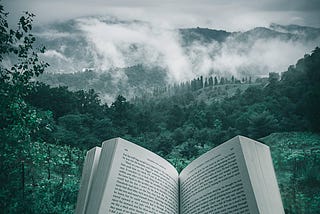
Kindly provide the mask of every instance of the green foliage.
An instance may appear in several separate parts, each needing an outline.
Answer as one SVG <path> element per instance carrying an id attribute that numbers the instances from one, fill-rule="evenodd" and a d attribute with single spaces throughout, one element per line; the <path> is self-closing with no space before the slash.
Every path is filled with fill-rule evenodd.
<path id="1" fill-rule="evenodd" d="M 1 195 L 1 209 L 3 213 L 73 213 L 77 195 L 79 183 L 79 179 L 81 175 L 81 167 L 85 153 L 79 149 L 66 146 L 60 147 L 45 143 L 38 143 L 36 142 L 24 147 L 19 153 L 28 154 L 27 158 L 18 162 L 17 166 L 13 165 L 10 159 L 17 160 L 20 155 L 15 153 L 5 157 L 5 161 L 4 165 L 11 167 L 8 175 L 7 192 L 1 192 L 8 195 Z"/>
<path id="2" fill-rule="evenodd" d="M 26 165 L 34 165 L 36 157 L 32 150 L 33 146 L 35 142 L 43 142 L 50 131 L 52 122 L 51 112 L 47 111 L 40 111 L 30 105 L 25 101 L 25 97 L 32 91 L 36 84 L 31 80 L 36 76 L 40 75 L 48 65 L 40 60 L 38 56 L 38 52 L 44 52 L 44 47 L 37 50 L 34 47 L 35 37 L 31 34 L 33 14 L 27 12 L 20 19 L 16 30 L 10 29 L 7 22 L 7 14 L 4 10 L 2 5 L 0 5 L 0 63 L 0 93 L 1 97 L 0 102 L 0 139 L 1 143 L 0 148 L 0 168 L 1 172 L 0 179 L 0 208 L 3 213 L 32 213 L 29 209 L 28 197 L 30 192 L 29 193 L 28 179 L 35 180 L 32 166 L 26 169 Z M 33 175 L 28 177 L 29 173 Z"/>
<path id="3" fill-rule="evenodd" d="M 261 139 L 261 141 L 270 146 L 271 151 L 277 177 L 285 209 L 287 214 L 296 213 L 317 213 L 320 208 L 320 160 L 320 134 L 290 132 L 292 133 L 275 133 Z"/>
<path id="4" fill-rule="evenodd" d="M 1 62 L 1 80 L 2 92 L 13 93 L 17 95 L 21 94 L 25 94 L 30 88 L 30 79 L 34 76 L 39 76 L 44 70 L 49 64 L 39 60 L 38 55 L 33 45 L 35 41 L 35 37 L 29 32 L 32 28 L 32 23 L 34 15 L 25 11 L 25 16 L 21 17 L 18 23 L 18 30 L 9 29 L 7 21 L 7 16 L 8 14 L 4 12 L 2 5 L 0 8 L 0 21 L 1 25 L 0 30 L 1 30 L 0 34 L 1 42 L 0 48 L 1 56 L 0 58 Z M 11 66 L 4 66 L 3 60 L 11 60 Z M 38 49 L 38 51 L 44 53 L 44 48 Z M 10 89 L 16 89 L 12 91 Z"/>

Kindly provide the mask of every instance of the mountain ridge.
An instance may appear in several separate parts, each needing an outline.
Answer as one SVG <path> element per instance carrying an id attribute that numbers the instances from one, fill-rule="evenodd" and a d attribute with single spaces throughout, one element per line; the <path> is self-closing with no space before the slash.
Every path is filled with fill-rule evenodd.
<path id="1" fill-rule="evenodd" d="M 320 29 L 305 26 L 272 24 L 268 27 L 258 27 L 242 32 L 234 32 L 205 28 L 164 29 L 146 22 L 110 19 L 103 17 L 85 17 L 35 28 L 35 34 L 38 38 L 38 44 L 46 45 L 47 51 L 41 57 L 51 65 L 43 81 L 50 84 L 56 79 L 60 79 L 68 73 L 78 75 L 84 71 L 91 70 L 104 76 L 110 76 L 101 86 L 108 85 L 112 86 L 114 94 L 106 95 L 114 97 L 118 94 L 128 94 L 128 90 L 139 91 L 152 88 L 152 84 L 156 87 L 188 81 L 200 76 L 208 76 L 236 77 L 240 79 L 247 76 L 256 77 L 265 76 L 272 72 L 283 72 L 300 57 L 314 49 L 320 42 Z M 82 88 L 89 88 L 88 84 Z M 145 82 L 142 78 L 149 79 Z M 60 85 L 57 81 L 54 85 Z M 135 92 L 130 93 L 133 97 Z"/>

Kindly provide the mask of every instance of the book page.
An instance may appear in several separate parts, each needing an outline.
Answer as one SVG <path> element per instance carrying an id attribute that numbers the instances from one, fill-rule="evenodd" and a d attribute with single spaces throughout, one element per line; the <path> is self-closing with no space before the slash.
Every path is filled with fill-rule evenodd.
<path id="1" fill-rule="evenodd" d="M 252 185 L 258 208 L 260 213 L 271 213 L 284 214 L 284 211 L 275 173 L 273 166 L 270 152 L 269 147 L 263 144 L 248 138 L 240 137 L 240 140 L 242 149 L 246 163 L 250 179 Z"/>
<path id="2" fill-rule="evenodd" d="M 85 159 L 81 177 L 80 186 L 77 199 L 77 203 L 76 207 L 75 214 L 84 214 L 85 212 L 89 194 L 90 194 L 91 186 L 93 178 L 95 175 L 99 160 L 101 149 L 100 147 L 94 147 L 87 152 Z"/>
<path id="3" fill-rule="evenodd" d="M 172 214 L 177 214 L 179 205 L 178 200 L 178 174 L 174 167 L 168 162 L 159 156 L 139 146 L 119 138 L 115 140 L 117 143 L 111 167 L 98 213 L 115 213 L 120 214 L 133 213 L 131 214 L 139 213 Z"/>
<path id="4" fill-rule="evenodd" d="M 107 141 L 111 143 L 103 143 L 100 153 L 100 157 L 99 159 L 97 168 L 92 181 L 91 189 L 89 192 L 87 203 L 85 211 L 86 214 L 93 213 L 98 213 L 106 184 L 109 174 L 112 163 L 113 158 L 116 145 L 116 141 L 115 140 Z"/>
<path id="5" fill-rule="evenodd" d="M 255 198 L 253 193 L 240 144 L 239 139 L 236 137 L 213 149 L 196 159 L 183 170 L 180 175 L 180 214 L 192 214 L 215 213 L 259 213 L 255 202 Z"/>

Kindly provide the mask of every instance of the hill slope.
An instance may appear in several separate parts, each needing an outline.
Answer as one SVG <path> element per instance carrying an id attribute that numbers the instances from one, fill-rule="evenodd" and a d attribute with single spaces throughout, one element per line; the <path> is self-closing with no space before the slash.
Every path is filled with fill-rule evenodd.
<path id="1" fill-rule="evenodd" d="M 275 169 L 286 213 L 317 213 L 320 208 L 320 134 L 301 132 L 289 132 L 285 133 L 274 133 L 268 136 L 261 138 L 260 140 L 270 146 Z"/>

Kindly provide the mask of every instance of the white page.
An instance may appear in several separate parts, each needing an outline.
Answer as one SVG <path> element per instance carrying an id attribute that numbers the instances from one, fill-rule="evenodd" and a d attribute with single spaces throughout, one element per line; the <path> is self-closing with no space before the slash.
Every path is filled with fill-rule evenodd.
<path id="1" fill-rule="evenodd" d="M 258 213 L 258 209 L 256 203 L 242 151 L 240 143 L 239 137 L 236 137 L 211 150 L 198 158 L 188 165 L 180 174 L 180 214 L 226 213 Z"/>
<path id="2" fill-rule="evenodd" d="M 263 144 L 248 138 L 242 137 L 240 139 L 242 148 L 247 166 L 250 179 L 252 185 L 258 208 L 260 213 L 268 213 L 272 214 L 275 213 L 280 214 L 284 213 L 282 202 L 279 189 L 277 183 L 273 166 L 270 152 L 269 147 Z"/>
<path id="3" fill-rule="evenodd" d="M 179 213 L 178 193 L 178 174 L 174 167 L 168 162 L 159 156 L 141 147 L 120 138 L 115 139 L 116 145 L 113 157 L 112 163 L 107 181 L 103 191 L 103 194 L 98 213 L 101 214 L 117 213 L 118 214 L 136 213 L 175 214 Z M 109 142 L 105 142 L 103 146 L 104 147 Z"/>
<path id="4" fill-rule="evenodd" d="M 75 214 L 84 214 L 85 212 L 89 194 L 90 194 L 91 186 L 93 178 L 95 175 L 99 160 L 101 149 L 100 147 L 94 147 L 87 152 L 82 172 L 82 175 L 80 183 L 80 188 L 78 194 L 77 203 L 76 207 Z"/>

